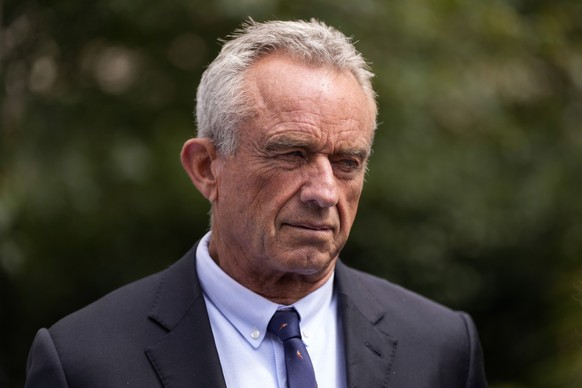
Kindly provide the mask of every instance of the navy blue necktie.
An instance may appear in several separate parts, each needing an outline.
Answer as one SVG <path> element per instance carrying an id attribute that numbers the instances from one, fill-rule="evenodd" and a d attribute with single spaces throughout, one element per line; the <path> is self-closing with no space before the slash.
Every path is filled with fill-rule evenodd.
<path id="1" fill-rule="evenodd" d="M 299 325 L 299 317 L 297 313 L 293 308 L 289 310 L 279 310 L 273 316 L 268 326 L 268 331 L 274 334 L 283 342 L 284 348 L 286 366 L 287 384 L 287 388 L 316 388 L 317 386 L 313 366 L 306 348 L 302 340 Z"/>

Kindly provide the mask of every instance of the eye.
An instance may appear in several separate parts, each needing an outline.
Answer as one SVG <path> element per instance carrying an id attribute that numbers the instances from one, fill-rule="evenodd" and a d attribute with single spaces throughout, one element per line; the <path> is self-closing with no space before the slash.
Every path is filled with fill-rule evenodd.
<path id="1" fill-rule="evenodd" d="M 340 159 L 334 162 L 334 165 L 342 171 L 345 172 L 350 172 L 357 171 L 359 170 L 361 166 L 361 162 L 357 161 L 359 160 L 346 158 L 344 159 Z"/>
<path id="2" fill-rule="evenodd" d="M 283 155 L 283 156 L 291 158 L 307 159 L 307 158 L 304 152 L 299 150 L 292 150 L 294 151 L 290 151 L 284 154 Z"/>
<path id="3" fill-rule="evenodd" d="M 281 167 L 291 169 L 297 168 L 304 165 L 308 162 L 308 155 L 303 151 L 299 149 L 294 150 L 282 150 L 274 155 L 274 159 L 279 163 Z"/>

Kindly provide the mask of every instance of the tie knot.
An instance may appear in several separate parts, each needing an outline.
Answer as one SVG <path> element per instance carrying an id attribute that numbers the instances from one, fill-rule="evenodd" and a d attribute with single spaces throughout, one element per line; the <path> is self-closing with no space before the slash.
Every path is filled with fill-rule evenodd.
<path id="1" fill-rule="evenodd" d="M 272 333 L 279 337 L 283 342 L 291 338 L 301 338 L 299 323 L 299 316 L 295 309 L 291 309 L 289 310 L 278 310 L 273 316 L 268 325 L 268 332 Z"/>

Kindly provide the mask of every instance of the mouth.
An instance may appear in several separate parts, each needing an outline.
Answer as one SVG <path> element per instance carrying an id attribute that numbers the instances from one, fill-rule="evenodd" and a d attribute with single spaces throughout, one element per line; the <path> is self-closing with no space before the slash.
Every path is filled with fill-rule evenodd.
<path id="1" fill-rule="evenodd" d="M 319 232 L 332 232 L 334 229 L 333 225 L 316 223 L 302 222 L 295 222 L 293 223 L 284 223 L 283 226 L 287 226 L 308 231 Z"/>

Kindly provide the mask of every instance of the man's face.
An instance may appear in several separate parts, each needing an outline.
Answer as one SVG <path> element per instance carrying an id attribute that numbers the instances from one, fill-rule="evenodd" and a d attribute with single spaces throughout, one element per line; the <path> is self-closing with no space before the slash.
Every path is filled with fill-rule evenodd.
<path id="1" fill-rule="evenodd" d="M 372 105 L 351 73 L 318 68 L 302 64 L 282 55 L 269 55 L 255 64 L 248 73 L 246 89 L 254 103 L 255 116 L 240 128 L 239 146 L 233 157 L 219 155 L 216 164 L 216 198 L 213 204 L 212 240 L 210 246 L 211 253 L 219 265 L 242 280 L 259 281 L 273 276 L 298 275 L 318 279 L 331 273 L 337 257 L 346 242 L 355 217 L 364 179 L 367 161 L 372 145 L 374 119 Z"/>

